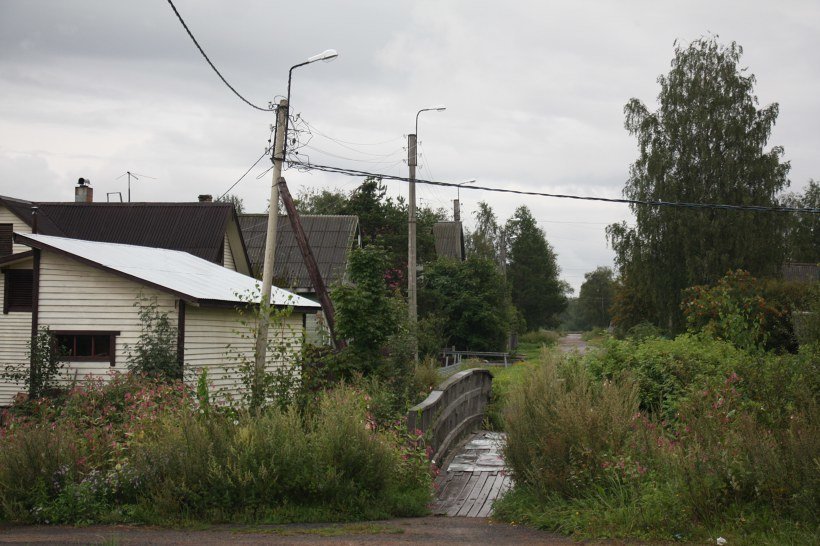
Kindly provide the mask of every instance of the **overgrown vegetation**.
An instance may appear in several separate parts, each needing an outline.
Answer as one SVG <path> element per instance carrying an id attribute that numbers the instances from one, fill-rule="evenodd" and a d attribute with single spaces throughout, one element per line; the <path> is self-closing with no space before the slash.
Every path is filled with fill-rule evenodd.
<path id="1" fill-rule="evenodd" d="M 207 521 L 278 522 L 308 520 L 347 520 L 424 514 L 430 491 L 430 478 L 425 454 L 418 438 L 409 438 L 397 429 L 374 429 L 366 396 L 360 391 L 344 385 L 318 395 L 315 404 L 300 413 L 295 406 L 284 410 L 274 405 L 261 412 L 227 410 L 206 402 L 208 396 L 195 396 L 180 382 L 170 383 L 143 375 L 115 375 L 109 383 L 95 382 L 74 389 L 62 400 L 39 399 L 27 412 L 11 412 L 0 432 L 4 449 L 0 450 L 0 520 L 22 522 L 77 523 L 116 521 L 162 523 L 192 520 Z"/>
<path id="2" fill-rule="evenodd" d="M 182 378 L 182 367 L 177 354 L 178 329 L 172 325 L 167 312 L 161 311 L 155 298 L 147 298 L 141 295 L 133 305 L 138 308 L 138 314 L 141 326 L 141 332 L 137 343 L 133 346 L 126 346 L 128 369 L 136 373 L 169 380 Z"/>
<path id="3" fill-rule="evenodd" d="M 65 378 L 60 376 L 66 364 L 62 359 L 65 351 L 56 345 L 54 338 L 49 328 L 41 326 L 34 339 L 27 342 L 28 348 L 25 361 L 20 363 L 6 365 L 0 375 L 0 379 L 17 383 L 26 387 L 30 398 L 38 398 L 45 395 L 58 393 L 65 384 Z"/>
<path id="4" fill-rule="evenodd" d="M 814 543 L 819 530 L 816 515 L 820 509 L 820 472 L 816 458 L 820 448 L 820 413 L 818 409 L 820 355 L 817 345 L 804 346 L 798 354 L 746 352 L 725 341 L 689 334 L 674 339 L 608 340 L 601 349 L 584 357 L 547 355 L 509 387 L 503 424 L 508 433 L 507 459 L 516 480 L 516 489 L 497 505 L 496 516 L 583 537 L 636 537 L 666 540 L 700 540 L 721 535 L 733 543 Z"/>

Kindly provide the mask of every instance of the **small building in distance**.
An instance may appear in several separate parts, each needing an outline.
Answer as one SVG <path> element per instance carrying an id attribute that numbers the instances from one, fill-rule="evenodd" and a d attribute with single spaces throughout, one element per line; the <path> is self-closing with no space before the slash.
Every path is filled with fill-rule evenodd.
<path id="1" fill-rule="evenodd" d="M 329 288 L 346 280 L 349 253 L 361 245 L 358 217 L 345 215 L 300 215 L 301 223 L 325 284 Z M 285 287 L 298 294 L 317 301 L 316 291 L 312 284 L 288 216 L 281 216 L 278 221 L 276 250 L 273 276 L 274 284 Z M 268 214 L 239 214 L 239 222 L 247 248 L 254 276 L 261 277 L 267 236 Z M 307 318 L 306 327 L 308 339 L 313 342 L 319 341 L 323 327 L 323 314 Z"/>
<path id="2" fill-rule="evenodd" d="M 463 229 L 461 221 L 446 221 L 442 222 L 436 222 L 433 226 L 433 234 L 435 247 L 437 256 L 463 261 L 466 255 Z"/>

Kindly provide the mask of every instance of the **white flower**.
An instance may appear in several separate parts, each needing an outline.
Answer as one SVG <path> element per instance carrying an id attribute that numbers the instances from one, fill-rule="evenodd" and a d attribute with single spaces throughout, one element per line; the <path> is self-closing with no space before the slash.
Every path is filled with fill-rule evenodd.
<path id="1" fill-rule="evenodd" d="M 719 546 L 722 546 L 728 543 L 726 539 L 722 537 L 718 537 L 716 540 L 716 544 Z"/>

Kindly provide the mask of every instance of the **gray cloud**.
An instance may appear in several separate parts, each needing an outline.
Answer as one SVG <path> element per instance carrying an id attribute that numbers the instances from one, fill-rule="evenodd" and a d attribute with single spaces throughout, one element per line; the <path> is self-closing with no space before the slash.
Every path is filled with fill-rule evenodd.
<path id="1" fill-rule="evenodd" d="M 476 178 L 484 185 L 617 197 L 638 150 L 623 128 L 623 105 L 634 95 L 654 109 L 658 75 L 668 70 L 675 39 L 687 41 L 712 31 L 745 47 L 744 63 L 757 75 L 760 104 L 778 102 L 782 112 L 769 144 L 785 146 L 794 189 L 800 190 L 809 178 L 820 176 L 817 90 L 819 74 L 813 52 L 820 48 L 816 24 L 820 9 L 815 3 L 713 2 L 704 0 L 675 4 L 638 0 L 623 2 L 582 1 L 567 3 L 516 1 L 503 6 L 488 1 L 416 2 L 296 2 L 177 0 L 177 6 L 213 61 L 244 95 L 262 106 L 285 92 L 288 67 L 329 46 L 340 51 L 339 60 L 298 69 L 294 74 L 292 108 L 323 134 L 357 144 L 342 145 L 315 132 L 306 152 L 314 161 L 393 174 L 406 173 L 402 135 L 412 131 L 416 109 L 444 102 L 447 112 L 422 114 L 419 131 L 424 154 L 419 176 L 454 181 Z M 134 184 L 134 199 L 192 200 L 198 193 L 221 194 L 263 151 L 274 116 L 252 110 L 232 96 L 205 64 L 165 2 L 3 0 L 0 11 L 0 194 L 41 199 L 70 199 L 78 176 L 91 177 L 98 194 L 126 189 L 120 174 L 129 169 L 159 178 Z M 482 194 L 466 188 L 461 192 L 465 217 L 480 199 L 490 202 L 503 220 L 522 202 L 530 206 L 558 252 L 565 276 L 577 289 L 586 271 L 612 263 L 600 223 L 632 219 L 626 206 Z M 270 180 L 254 178 L 268 166 L 266 160 L 234 190 L 253 211 L 265 208 Z M 286 172 L 291 188 L 328 186 L 351 190 L 360 181 L 324 173 L 304 173 L 291 169 Z M 430 204 L 450 209 L 455 190 L 421 187 L 418 194 Z M 389 183 L 395 194 L 406 194 L 406 184 Z"/>

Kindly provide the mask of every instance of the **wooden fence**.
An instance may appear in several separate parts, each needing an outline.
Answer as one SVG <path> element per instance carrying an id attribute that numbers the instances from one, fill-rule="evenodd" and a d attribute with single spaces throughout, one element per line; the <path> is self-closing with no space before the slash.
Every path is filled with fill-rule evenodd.
<path id="1" fill-rule="evenodd" d="M 408 431 L 420 430 L 428 435 L 429 443 L 432 447 L 432 461 L 437 464 L 441 464 L 449 451 L 465 435 L 479 428 L 483 420 L 484 412 L 489 402 L 492 388 L 492 376 L 487 369 L 470 369 L 455 374 L 443 382 L 420 404 L 410 409 L 408 413 Z"/>

